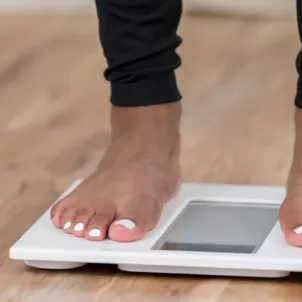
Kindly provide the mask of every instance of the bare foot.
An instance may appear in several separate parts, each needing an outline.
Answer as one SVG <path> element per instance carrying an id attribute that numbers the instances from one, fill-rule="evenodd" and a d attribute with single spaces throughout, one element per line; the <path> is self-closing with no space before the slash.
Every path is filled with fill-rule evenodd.
<path id="1" fill-rule="evenodd" d="M 295 119 L 296 137 L 295 142 L 294 155 L 292 164 L 287 183 L 287 192 L 286 197 L 280 209 L 279 218 L 282 230 L 283 230 L 286 240 L 290 245 L 297 247 L 302 247 L 302 110 L 296 109 L 295 115 Z"/>
<path id="2" fill-rule="evenodd" d="M 52 208 L 51 215 L 55 227 L 63 229 L 67 233 L 81 238 L 85 237 L 89 240 L 100 241 L 107 237 L 115 241 L 127 242 L 141 239 L 147 232 L 155 227 L 160 217 L 163 205 L 177 192 L 180 179 L 179 152 L 180 148 L 180 139 L 179 128 L 181 113 L 181 107 L 180 103 L 144 107 L 124 108 L 112 107 L 112 140 L 101 162 L 92 175 L 85 180 L 75 191 L 59 202 Z"/>

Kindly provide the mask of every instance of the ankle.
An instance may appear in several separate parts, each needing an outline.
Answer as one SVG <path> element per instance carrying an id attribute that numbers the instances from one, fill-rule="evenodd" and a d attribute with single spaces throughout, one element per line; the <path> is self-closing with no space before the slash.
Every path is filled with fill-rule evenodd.
<path id="1" fill-rule="evenodd" d="M 299 170 L 302 174 L 302 110 L 297 108 L 296 107 L 295 116 L 295 134 L 294 151 L 292 165 L 291 170 L 294 172 L 299 172 Z"/>
<path id="2" fill-rule="evenodd" d="M 175 103 L 142 107 L 112 107 L 111 116 L 112 136 L 113 138 L 123 136 L 131 132 L 140 132 L 146 135 L 154 133 L 159 134 L 164 134 L 167 129 L 172 132 L 179 132 L 181 115 L 182 110 L 180 102 Z"/>
<path id="3" fill-rule="evenodd" d="M 146 107 L 128 108 L 124 108 L 112 107 L 112 142 L 110 150 L 111 154 L 113 149 L 123 150 L 123 157 L 120 153 L 119 158 L 124 157 L 128 160 L 141 160 L 161 164 L 170 162 L 178 163 L 180 155 L 180 129 L 181 107 L 179 102 L 174 104 L 164 105 Z"/>

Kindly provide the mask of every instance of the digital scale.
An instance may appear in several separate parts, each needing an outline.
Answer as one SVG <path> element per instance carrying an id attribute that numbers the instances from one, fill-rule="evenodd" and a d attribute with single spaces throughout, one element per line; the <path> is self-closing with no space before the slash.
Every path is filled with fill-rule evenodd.
<path id="1" fill-rule="evenodd" d="M 183 184 L 178 195 L 166 204 L 157 227 L 142 239 L 131 243 L 121 243 L 112 241 L 108 239 L 100 242 L 93 242 L 66 234 L 61 230 L 54 227 L 50 218 L 50 207 L 37 221 L 10 249 L 10 258 L 23 261 L 30 266 L 43 269 L 71 269 L 83 266 L 88 263 L 116 264 L 120 270 L 135 272 L 229 276 L 278 278 L 287 276 L 292 272 L 302 272 L 302 249 L 293 247 L 286 243 L 278 221 L 278 214 L 279 208 L 285 196 L 285 187 L 200 184 Z M 63 194 L 58 200 L 67 195 L 81 183 L 81 179 L 74 182 Z"/>

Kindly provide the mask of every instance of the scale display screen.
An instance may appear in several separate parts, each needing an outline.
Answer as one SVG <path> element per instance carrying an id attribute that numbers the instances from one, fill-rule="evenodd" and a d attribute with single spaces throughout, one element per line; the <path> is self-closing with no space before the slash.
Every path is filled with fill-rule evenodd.
<path id="1" fill-rule="evenodd" d="M 256 253 L 278 220 L 279 205 L 245 203 L 209 202 L 191 201 L 158 242 L 153 249 L 157 250 L 199 252 L 234 253 Z"/>

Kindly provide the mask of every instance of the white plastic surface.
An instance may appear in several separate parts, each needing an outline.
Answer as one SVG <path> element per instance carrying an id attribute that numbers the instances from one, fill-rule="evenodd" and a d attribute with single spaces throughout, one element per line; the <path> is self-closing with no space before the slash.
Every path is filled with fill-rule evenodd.
<path id="1" fill-rule="evenodd" d="M 230 253 L 184 252 L 151 250 L 155 244 L 184 208 L 192 200 L 217 201 L 257 203 L 272 204 L 280 205 L 285 195 L 285 189 L 278 187 L 247 186 L 202 184 L 184 184 L 178 196 L 166 204 L 157 227 L 146 235 L 142 240 L 131 243 L 120 243 L 107 240 L 100 242 L 92 242 L 65 234 L 62 230 L 55 229 L 50 219 L 50 209 L 10 248 L 10 258 L 18 260 L 24 260 L 34 265 L 37 261 L 61 263 L 96 263 L 118 264 L 122 268 L 126 270 L 143 267 L 161 272 L 168 266 L 170 271 L 181 273 L 187 271 L 196 272 L 215 272 L 215 275 L 223 275 L 227 272 L 232 275 L 240 270 L 249 276 L 258 275 L 259 271 L 263 272 L 263 277 L 267 274 L 283 275 L 287 272 L 302 272 L 302 249 L 292 247 L 286 244 L 278 222 L 274 227 L 261 247 L 255 254 L 234 254 Z M 60 198 L 71 192 L 82 180 L 77 180 Z"/>
<path id="2" fill-rule="evenodd" d="M 181 267 L 159 266 L 148 266 L 140 265 L 142 266 L 124 265 L 118 265 L 119 269 L 123 271 L 131 272 L 144 273 L 167 274 L 173 274 L 196 275 L 221 276 L 236 277 L 242 277 L 265 278 L 280 278 L 288 276 L 291 272 L 275 271 L 256 270 L 236 269 L 225 269 L 217 268 L 185 267 Z"/>
<path id="3" fill-rule="evenodd" d="M 66 270 L 73 269 L 85 266 L 86 264 L 87 263 L 73 262 L 64 262 L 46 261 L 42 261 L 28 260 L 24 260 L 25 264 L 28 266 L 41 269 L 52 270 Z"/>

